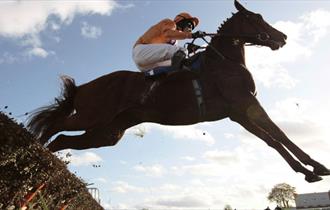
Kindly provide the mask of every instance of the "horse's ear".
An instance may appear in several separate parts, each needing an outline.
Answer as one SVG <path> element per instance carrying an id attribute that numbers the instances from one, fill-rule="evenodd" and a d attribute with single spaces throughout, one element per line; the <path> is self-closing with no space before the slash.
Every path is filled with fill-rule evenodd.
<path id="1" fill-rule="evenodd" d="M 245 11 L 246 9 L 236 0 L 235 0 L 234 4 L 235 4 L 236 9 L 239 11 Z"/>

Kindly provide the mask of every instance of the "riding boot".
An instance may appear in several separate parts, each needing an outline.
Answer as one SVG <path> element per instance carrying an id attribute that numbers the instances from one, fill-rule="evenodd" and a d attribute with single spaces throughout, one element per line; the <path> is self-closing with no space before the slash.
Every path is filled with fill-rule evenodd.
<path id="1" fill-rule="evenodd" d="M 186 62 L 186 53 L 184 51 L 180 50 L 176 51 L 178 52 L 175 52 L 171 59 L 171 65 L 174 71 L 190 70 L 189 69 L 185 64 Z"/>

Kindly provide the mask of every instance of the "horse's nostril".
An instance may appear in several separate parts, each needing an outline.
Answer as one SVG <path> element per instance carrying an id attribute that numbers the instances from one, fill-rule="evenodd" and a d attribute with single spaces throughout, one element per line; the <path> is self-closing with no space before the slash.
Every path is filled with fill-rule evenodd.
<path id="1" fill-rule="evenodd" d="M 287 39 L 287 35 L 283 34 L 284 39 L 286 40 Z"/>

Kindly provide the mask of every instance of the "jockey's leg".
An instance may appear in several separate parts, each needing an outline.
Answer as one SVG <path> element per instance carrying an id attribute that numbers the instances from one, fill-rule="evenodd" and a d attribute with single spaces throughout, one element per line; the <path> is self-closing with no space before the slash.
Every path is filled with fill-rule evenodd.
<path id="1" fill-rule="evenodd" d="M 180 50 L 184 51 L 185 49 L 179 46 L 167 44 L 141 44 L 136 46 L 133 50 L 133 59 L 135 62 L 138 68 L 143 72 L 159 66 L 162 66 L 171 65 L 171 60 L 173 56 L 176 52 Z"/>
<path id="2" fill-rule="evenodd" d="M 174 54 L 171 59 L 171 65 L 174 71 L 178 71 L 186 69 L 188 69 L 188 67 L 185 67 L 186 53 L 184 51 L 180 50 L 179 50 L 175 53 Z"/>

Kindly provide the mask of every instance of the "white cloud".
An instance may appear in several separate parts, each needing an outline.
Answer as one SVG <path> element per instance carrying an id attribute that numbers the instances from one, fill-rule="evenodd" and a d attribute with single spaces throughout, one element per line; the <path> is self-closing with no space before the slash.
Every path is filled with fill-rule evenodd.
<path id="1" fill-rule="evenodd" d="M 19 0 L 15 1 L 0 1 L 0 36 L 8 38 L 15 38 L 19 44 L 30 49 L 25 55 L 32 56 L 36 56 L 44 58 L 50 54 L 55 52 L 47 52 L 47 50 L 42 47 L 42 42 L 40 38 L 40 33 L 48 28 L 54 31 L 58 31 L 63 24 L 70 24 L 76 15 L 88 15 L 92 14 L 105 15 L 110 15 L 113 10 L 119 6 L 114 0 L 94 1 L 39 1 Z M 92 26 L 84 29 L 84 35 L 90 38 L 97 38 L 101 33 L 101 29 Z M 55 37 L 56 40 L 61 40 L 57 37 Z"/>
<path id="2" fill-rule="evenodd" d="M 81 33 L 83 37 L 92 39 L 96 39 L 102 35 L 102 29 L 99 27 L 94 26 L 90 25 L 86 22 L 81 23 L 83 24 L 82 28 L 81 29 Z"/>
<path id="3" fill-rule="evenodd" d="M 179 191 L 181 188 L 181 186 L 172 184 L 164 184 L 159 187 L 157 187 L 151 190 L 155 191 L 159 191 L 169 193 L 171 193 Z"/>
<path id="4" fill-rule="evenodd" d="M 27 52 L 28 55 L 31 56 L 35 56 L 45 58 L 50 54 L 45 50 L 42 48 L 36 47 L 32 49 Z"/>
<path id="5" fill-rule="evenodd" d="M 196 159 L 194 157 L 188 156 L 185 156 L 183 157 L 180 158 L 187 161 L 193 161 Z"/>
<path id="6" fill-rule="evenodd" d="M 268 189 L 263 185 L 258 184 L 240 183 L 235 182 L 236 177 L 235 176 L 230 179 L 225 178 L 225 181 L 221 178 L 211 179 L 206 178 L 198 180 L 193 180 L 176 185 L 171 188 L 167 189 L 161 186 L 150 189 L 148 196 L 143 196 L 146 198 L 142 201 L 138 201 L 134 206 L 140 209 L 144 207 L 152 209 L 178 209 L 176 208 L 185 209 L 205 208 L 216 209 L 222 208 L 227 202 L 232 203 L 234 208 L 245 209 L 251 209 L 250 206 L 254 205 L 253 201 L 261 204 L 259 205 L 266 205 L 267 203 L 260 201 L 260 196 L 267 194 Z M 234 202 L 238 199 L 239 197 L 239 202 Z"/>
<path id="7" fill-rule="evenodd" d="M 113 185 L 114 185 L 111 189 L 111 191 L 119 193 L 140 193 L 145 192 L 145 189 L 141 187 L 137 187 L 129 184 L 127 182 L 121 181 L 116 181 L 118 182 L 114 182 Z"/>
<path id="8" fill-rule="evenodd" d="M 106 210 L 111 210 L 112 208 L 112 206 L 110 202 L 106 202 L 102 201 L 101 206 Z"/>
<path id="9" fill-rule="evenodd" d="M 0 35 L 8 37 L 22 37 L 29 34 L 36 34 L 43 30 L 47 26 L 49 19 L 52 15 L 59 19 L 59 23 L 54 27 L 58 29 L 60 23 L 65 23 L 67 24 L 71 22 L 75 15 L 79 14 L 84 15 L 91 14 L 110 15 L 113 9 L 118 5 L 114 0 L 96 1 L 34 1 L 20 0 L 22 1 L 4 1 L 0 3 L 0 25 L 2 26 L 0 29 Z"/>
<path id="10" fill-rule="evenodd" d="M 306 24 L 306 29 L 310 29 L 306 32 L 313 37 L 313 43 L 315 43 L 317 42 L 323 37 L 327 34 L 330 26 L 330 22 L 329 20 L 330 16 L 330 12 L 322 9 L 318 9 L 320 10 L 313 11 L 309 13 L 302 16 L 301 18 Z"/>
<path id="11" fill-rule="evenodd" d="M 138 165 L 134 166 L 133 169 L 139 172 L 141 172 L 145 174 L 146 176 L 157 177 L 162 177 L 166 171 L 164 167 L 163 166 L 159 164 L 155 164 L 155 165 L 148 166 Z"/>
<path id="12" fill-rule="evenodd" d="M 330 23 L 330 11 L 318 10 L 302 15 L 297 22 L 289 21 L 277 21 L 273 26 L 288 35 L 287 43 L 284 47 L 277 51 L 272 51 L 267 48 L 261 48 L 249 47 L 246 49 L 247 59 L 247 65 L 257 80 L 267 87 L 273 87 L 292 88 L 299 82 L 291 76 L 285 66 L 286 64 L 295 62 L 298 60 L 309 58 L 315 51 L 315 46 L 320 40 L 324 36 L 329 33 Z"/>
<path id="13" fill-rule="evenodd" d="M 150 131 L 149 126 L 145 126 L 149 123 L 143 123 L 132 127 L 125 131 L 127 132 L 124 133 L 128 134 L 133 135 L 136 137 L 142 138 L 144 137 L 146 133 Z"/>
<path id="14" fill-rule="evenodd" d="M 210 194 L 209 188 L 205 185 L 199 183 L 197 184 L 191 182 L 191 184 L 178 184 L 180 185 L 166 184 L 162 185 L 153 187 L 148 189 L 148 196 L 144 196 L 143 200 L 134 205 L 138 209 L 146 208 L 151 209 L 184 209 L 207 208 L 212 207 L 213 198 Z"/>
<path id="15" fill-rule="evenodd" d="M 80 155 L 74 155 L 71 157 L 71 161 L 70 161 L 72 165 L 77 166 L 81 166 L 86 165 L 84 166 L 95 164 L 97 164 L 103 161 L 103 159 L 101 157 L 94 153 L 90 152 L 86 152 Z"/>
<path id="16" fill-rule="evenodd" d="M 100 177 L 93 180 L 97 181 L 95 182 L 108 183 L 108 180 L 105 178 Z"/>
<path id="17" fill-rule="evenodd" d="M 225 138 L 227 139 L 231 139 L 235 137 L 235 135 L 231 133 L 224 133 Z"/>
<path id="18" fill-rule="evenodd" d="M 177 176 L 191 176 L 189 175 L 196 176 L 203 176 L 208 177 L 217 176 L 220 174 L 222 174 L 222 167 L 220 167 L 215 163 L 200 163 L 196 164 L 190 164 L 178 166 L 175 166 L 171 167 L 171 172 Z"/>
<path id="19" fill-rule="evenodd" d="M 304 115 L 308 109 L 311 109 L 311 102 L 308 101 L 301 98 L 295 97 L 290 97 L 292 98 L 287 98 L 276 102 L 273 107 L 269 112 L 273 119 L 279 120 L 284 119 L 288 121 L 300 122 L 303 118 L 307 118 L 309 116 Z"/>
<path id="20" fill-rule="evenodd" d="M 204 208 L 218 209 L 229 203 L 233 208 L 240 209 L 245 209 L 262 208 L 270 205 L 266 198 L 267 195 L 275 184 L 285 182 L 297 187 L 297 193 L 310 192 L 316 189 L 319 191 L 327 190 L 330 183 L 330 179 L 327 179 L 322 182 L 312 184 L 306 183 L 303 176 L 292 171 L 283 159 L 276 152 L 260 141 L 254 140 L 244 135 L 238 135 L 243 143 L 233 149 L 233 156 L 236 156 L 240 161 L 229 164 L 223 164 L 216 159 L 224 153 L 228 153 L 231 151 L 206 151 L 200 163 L 185 165 L 174 165 L 170 168 L 164 170 L 168 171 L 167 175 L 166 183 L 149 187 L 142 185 L 138 187 L 124 182 L 118 182 L 113 191 L 120 193 L 125 193 L 126 197 L 134 197 L 138 198 L 127 203 L 127 208 L 135 208 L 140 209 L 144 208 L 155 209 L 160 209 L 164 208 L 168 209 L 175 208 L 185 209 Z M 177 177 L 183 177 L 177 182 Z M 174 173 L 174 167 L 178 173 Z"/>
<path id="21" fill-rule="evenodd" d="M 232 151 L 228 151 L 212 150 L 214 151 L 209 151 L 205 152 L 204 157 L 205 159 L 209 160 L 214 161 L 220 164 L 230 164 L 239 162 L 239 158 L 238 158 L 237 154 Z"/>
<path id="22" fill-rule="evenodd" d="M 104 205 L 102 201 L 102 205 L 106 210 L 119 210 L 130 209 L 134 209 L 133 207 L 127 204 L 123 203 L 119 203 L 115 205 L 113 205 L 109 203 L 105 203 Z"/>
<path id="23" fill-rule="evenodd" d="M 121 160 L 118 162 L 123 165 L 127 165 L 129 163 L 125 162 L 127 161 Z"/>
<path id="24" fill-rule="evenodd" d="M 162 126 L 158 128 L 164 132 L 168 133 L 177 139 L 185 139 L 196 140 L 201 141 L 209 145 L 211 145 L 215 143 L 215 139 L 206 131 L 202 129 L 195 125 L 190 125 L 192 126 Z"/>
<path id="25" fill-rule="evenodd" d="M 98 164 L 104 160 L 101 157 L 95 153 L 91 152 L 76 153 L 69 149 L 65 150 L 64 150 L 56 155 L 64 161 L 69 161 L 71 166 L 89 166 L 94 164 Z"/>
<path id="26" fill-rule="evenodd" d="M 155 202 L 156 205 L 166 207 L 174 207 L 178 208 L 187 207 L 185 208 L 194 207 L 205 207 L 209 206 L 209 204 L 205 202 L 205 201 L 198 197 L 188 196 L 179 197 L 179 198 L 175 196 L 176 197 L 171 196 L 173 197 L 165 198 L 161 198 Z"/>
<path id="27" fill-rule="evenodd" d="M 171 135 L 173 138 L 178 139 L 186 140 L 199 141 L 204 143 L 209 146 L 214 145 L 215 141 L 214 137 L 205 129 L 204 130 L 203 125 L 206 123 L 184 126 L 168 126 L 151 123 L 144 123 L 133 127 L 128 130 L 128 133 L 132 133 L 136 135 L 136 134 L 138 130 L 142 130 L 144 135 L 152 131 L 153 130 L 160 131 L 167 135 Z"/>
<path id="28" fill-rule="evenodd" d="M 39 36 L 37 35 L 39 34 L 30 34 L 26 36 L 25 36 L 20 39 L 20 45 L 23 46 L 27 47 L 31 46 L 36 47 L 41 47 L 42 45 L 42 43 Z"/>
<path id="29" fill-rule="evenodd" d="M 5 63 L 9 64 L 14 63 L 17 59 L 15 56 L 7 52 L 6 52 L 1 55 L 3 56 L 0 56 L 0 64 Z"/>

